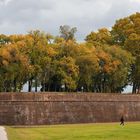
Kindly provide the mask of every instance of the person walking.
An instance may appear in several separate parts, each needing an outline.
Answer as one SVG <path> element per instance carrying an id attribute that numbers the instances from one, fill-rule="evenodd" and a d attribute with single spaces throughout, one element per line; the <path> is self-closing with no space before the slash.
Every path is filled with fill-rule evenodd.
<path id="1" fill-rule="evenodd" d="M 124 117 L 122 116 L 120 120 L 120 125 L 124 125 Z"/>

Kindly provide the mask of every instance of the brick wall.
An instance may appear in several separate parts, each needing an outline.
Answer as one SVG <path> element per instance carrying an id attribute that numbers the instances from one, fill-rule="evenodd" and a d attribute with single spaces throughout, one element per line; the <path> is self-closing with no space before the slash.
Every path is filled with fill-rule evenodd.
<path id="1" fill-rule="evenodd" d="M 0 125 L 29 125 L 48 124 L 52 124 L 75 123 L 83 123 L 106 122 L 118 122 L 123 114 L 126 121 L 140 121 L 140 95 L 128 95 L 112 94 L 86 93 L 88 94 L 78 93 L 73 93 L 69 94 L 59 93 L 0 93 Z"/>

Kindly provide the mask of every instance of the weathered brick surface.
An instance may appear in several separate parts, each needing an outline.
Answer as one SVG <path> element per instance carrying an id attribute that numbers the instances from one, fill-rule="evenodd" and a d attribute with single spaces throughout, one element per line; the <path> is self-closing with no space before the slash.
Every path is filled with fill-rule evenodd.
<path id="1" fill-rule="evenodd" d="M 20 93 L 0 93 L 0 124 L 5 125 L 28 125 L 47 124 L 51 124 L 74 123 L 83 123 L 106 122 L 114 122 L 119 121 L 121 115 L 124 115 L 126 121 L 140 121 L 140 95 L 131 95 L 109 94 L 96 94 L 90 93 L 86 94 L 80 93 L 69 94 L 47 93 Z"/>

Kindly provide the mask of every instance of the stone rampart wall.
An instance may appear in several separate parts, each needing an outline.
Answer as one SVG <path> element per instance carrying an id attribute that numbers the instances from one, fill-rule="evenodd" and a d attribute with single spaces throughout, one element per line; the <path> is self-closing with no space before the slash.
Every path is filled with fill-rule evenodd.
<path id="1" fill-rule="evenodd" d="M 126 121 L 140 121 L 140 95 L 129 95 L 113 94 L 85 93 L 73 93 L 69 94 L 59 93 L 0 93 L 0 125 L 24 125 L 55 124 L 59 124 L 68 123 L 66 124 L 75 123 L 84 123 L 107 122 L 118 122 L 123 114 Z"/>

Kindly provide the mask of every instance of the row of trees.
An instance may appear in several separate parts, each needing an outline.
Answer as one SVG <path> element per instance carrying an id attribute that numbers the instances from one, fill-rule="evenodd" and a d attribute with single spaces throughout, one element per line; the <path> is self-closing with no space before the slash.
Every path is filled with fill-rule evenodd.
<path id="1" fill-rule="evenodd" d="M 126 85 L 131 84 L 133 85 L 133 93 L 139 92 L 140 88 L 140 12 L 130 16 L 116 21 L 115 25 L 112 27 L 111 31 L 105 28 L 100 29 L 96 32 L 92 32 L 86 36 L 84 43 L 78 43 L 74 37 L 74 35 L 77 30 L 76 28 L 71 28 L 65 25 L 60 27 L 60 36 L 55 37 L 47 33 L 38 30 L 32 31 L 24 35 L 11 35 L 9 36 L 1 34 L 0 37 L 0 92 L 12 92 L 21 91 L 25 83 L 28 83 L 28 91 L 31 92 L 34 86 L 36 93 L 38 88 L 36 87 L 41 87 L 41 91 L 79 91 L 83 90 L 89 92 L 116 92 L 120 93 Z"/>

